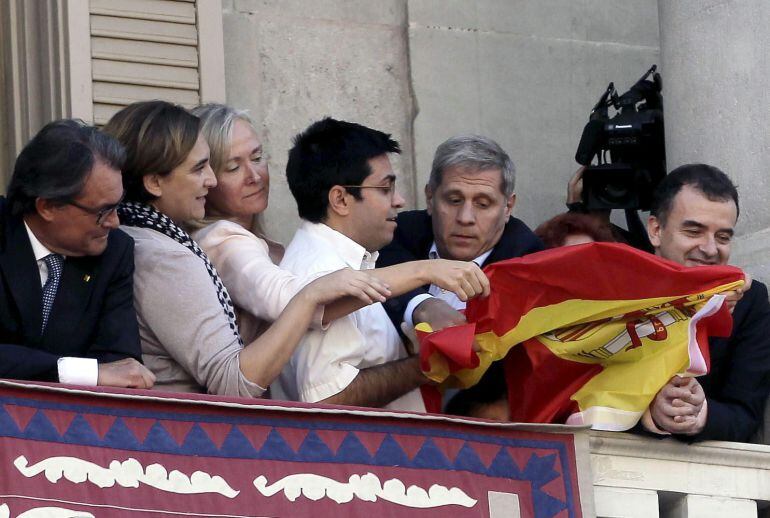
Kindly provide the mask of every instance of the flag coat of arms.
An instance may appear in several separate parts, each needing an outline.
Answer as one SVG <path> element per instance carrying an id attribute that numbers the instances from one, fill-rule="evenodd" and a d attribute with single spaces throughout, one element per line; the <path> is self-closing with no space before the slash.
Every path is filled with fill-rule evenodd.
<path id="1" fill-rule="evenodd" d="M 490 297 L 470 300 L 466 310 L 468 325 L 449 328 L 433 333 L 420 328 L 422 369 L 443 387 L 467 387 L 477 383 L 492 361 L 504 359 L 512 421 L 525 422 L 565 422 L 569 424 L 588 424 L 599 430 L 625 430 L 634 426 L 659 390 L 674 374 L 703 375 L 709 370 L 708 336 L 728 336 L 733 322 L 720 294 L 740 287 L 745 279 L 740 269 L 731 266 L 685 267 L 621 244 L 595 243 L 554 249 L 490 265 L 485 270 L 492 288 Z M 473 339 L 478 345 L 478 354 L 471 352 Z"/>

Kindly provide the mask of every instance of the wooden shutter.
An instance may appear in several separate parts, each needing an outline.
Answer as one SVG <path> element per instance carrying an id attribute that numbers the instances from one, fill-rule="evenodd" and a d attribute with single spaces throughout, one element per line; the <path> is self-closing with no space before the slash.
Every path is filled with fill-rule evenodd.
<path id="1" fill-rule="evenodd" d="M 205 102 L 225 102 L 222 21 L 221 0 L 0 0 L 0 192 L 6 182 L 14 159 L 23 146 L 43 125 L 54 119 L 72 117 L 103 125 L 121 107 L 140 100 L 163 99 L 189 106 Z"/>
<path id="2" fill-rule="evenodd" d="M 93 119 L 96 124 L 103 124 L 117 111 L 129 104 L 140 100 L 161 99 L 191 107 L 203 102 L 224 100 L 224 77 L 221 32 L 221 6 L 218 0 L 90 0 L 89 12 L 90 20 L 93 105 Z M 221 68 L 218 70 L 202 70 L 203 67 Z M 219 59 L 210 57 L 218 55 Z"/>

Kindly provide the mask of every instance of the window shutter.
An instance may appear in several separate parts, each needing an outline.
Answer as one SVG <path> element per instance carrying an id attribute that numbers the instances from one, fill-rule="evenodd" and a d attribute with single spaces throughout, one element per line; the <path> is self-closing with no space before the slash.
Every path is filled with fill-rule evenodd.
<path id="1" fill-rule="evenodd" d="M 31 136 L 50 120 L 72 117 L 103 125 L 116 111 L 129 104 L 140 100 L 163 99 L 189 107 L 200 103 L 225 101 L 222 7 L 221 0 L 0 0 L 0 157 L 0 192 L 6 182 L 15 157 Z"/>
<path id="2" fill-rule="evenodd" d="M 224 78 L 221 35 L 221 6 L 219 0 L 131 0 L 89 0 L 93 102 L 93 117 L 96 124 L 102 125 L 116 112 L 126 105 L 142 100 L 161 99 L 191 107 L 203 102 L 224 101 Z M 220 58 L 212 62 L 223 69 L 210 74 L 200 68 L 202 64 L 210 66 L 211 60 L 204 57 L 213 53 Z M 215 77 L 218 71 L 218 84 L 210 85 L 203 84 L 202 78 Z M 218 25 L 219 34 L 211 35 L 209 27 Z"/>

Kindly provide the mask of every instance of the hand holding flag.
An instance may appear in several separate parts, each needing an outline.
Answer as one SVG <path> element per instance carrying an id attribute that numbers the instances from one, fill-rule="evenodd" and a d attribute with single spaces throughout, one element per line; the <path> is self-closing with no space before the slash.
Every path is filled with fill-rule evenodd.
<path id="1" fill-rule="evenodd" d="M 732 321 L 726 307 L 722 309 L 723 296 L 711 296 L 742 287 L 744 275 L 737 267 L 717 266 L 688 268 L 617 243 L 594 243 L 550 250 L 490 265 L 485 271 L 492 286 L 490 297 L 470 300 L 466 312 L 468 325 L 421 335 L 421 356 L 425 375 L 447 387 L 476 384 L 491 362 L 505 358 L 512 418 L 517 421 L 587 423 L 602 429 L 627 429 L 634 425 L 660 388 L 676 373 L 703 374 L 708 370 L 708 336 L 729 336 Z M 470 355 L 473 336 L 479 344 L 478 366 Z"/>

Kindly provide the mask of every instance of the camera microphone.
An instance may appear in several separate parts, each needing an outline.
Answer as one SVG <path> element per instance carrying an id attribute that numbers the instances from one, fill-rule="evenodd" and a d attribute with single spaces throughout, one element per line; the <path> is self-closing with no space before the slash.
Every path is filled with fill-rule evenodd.
<path id="1" fill-rule="evenodd" d="M 604 133 L 604 120 L 593 119 L 589 121 L 585 126 L 576 152 L 575 159 L 579 164 L 586 166 L 590 165 L 598 149 L 601 149 L 602 140 Z"/>

